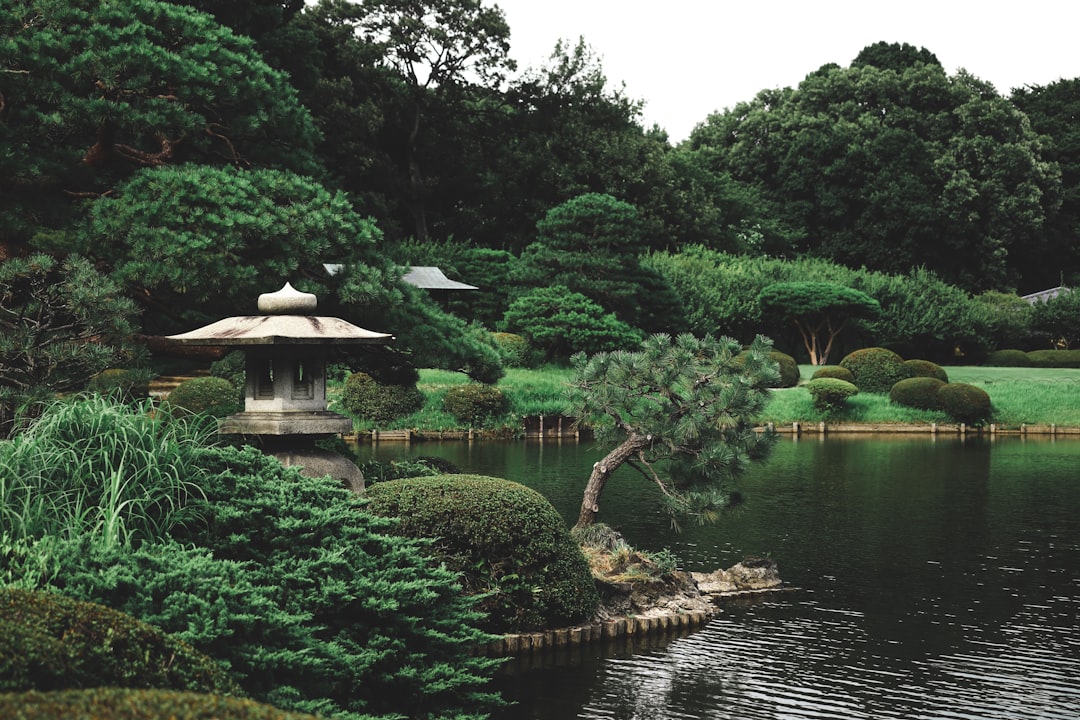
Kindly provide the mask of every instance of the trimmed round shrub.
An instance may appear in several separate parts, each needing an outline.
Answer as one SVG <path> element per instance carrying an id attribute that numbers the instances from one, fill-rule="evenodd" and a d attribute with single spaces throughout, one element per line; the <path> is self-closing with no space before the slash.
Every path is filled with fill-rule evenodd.
<path id="1" fill-rule="evenodd" d="M 168 394 L 166 401 L 174 410 L 180 410 L 195 414 L 202 414 L 220 418 L 241 411 L 242 405 L 237 402 L 238 390 L 228 381 L 223 378 L 210 376 L 193 378 L 182 382 Z"/>
<path id="2" fill-rule="evenodd" d="M 1037 350 L 1026 353 L 1032 367 L 1042 368 L 1080 368 L 1080 350 Z"/>
<path id="3" fill-rule="evenodd" d="M 475 383 L 450 387 L 443 399 L 443 408 L 460 422 L 472 425 L 482 425 L 488 420 L 505 414 L 509 406 L 508 400 L 503 392 L 497 387 Z"/>
<path id="4" fill-rule="evenodd" d="M 900 356 L 888 349 L 877 347 L 872 347 L 854 351 L 841 360 L 840 365 L 851 372 L 854 377 L 854 383 L 861 392 L 878 393 L 888 393 L 896 383 L 911 376 L 911 372 Z"/>
<path id="5" fill-rule="evenodd" d="M 785 353 L 773 350 L 768 353 L 769 359 L 778 365 L 779 378 L 769 387 L 778 388 L 784 388 L 793 387 L 797 385 L 800 379 L 800 372 L 796 360 L 791 356 Z M 745 355 L 745 351 L 736 357 L 736 362 L 741 364 Z"/>
<path id="6" fill-rule="evenodd" d="M 817 410 L 825 412 L 832 412 L 842 408 L 848 398 L 857 394 L 859 390 L 857 386 L 847 381 L 835 378 L 821 378 L 807 382 L 804 386 L 812 396 L 814 406 Z"/>
<path id="7" fill-rule="evenodd" d="M 272 706 L 245 699 L 171 690 L 101 687 L 90 689 L 0 694 L 0 717 L 28 720 L 55 720 L 59 718 L 108 718 L 112 720 L 144 720 L 148 718 L 169 718 L 173 720 L 204 720 L 209 717 L 218 720 L 318 720 L 317 716 L 284 711 Z"/>
<path id="8" fill-rule="evenodd" d="M 854 376 L 852 372 L 846 368 L 836 365 L 825 365 L 817 368 L 812 375 L 811 380 L 825 378 L 829 378 L 842 380 L 854 384 Z"/>
<path id="9" fill-rule="evenodd" d="M 530 349 L 526 339 L 520 335 L 504 332 L 496 332 L 491 335 L 498 349 L 504 365 L 508 367 L 525 367 L 528 363 Z"/>
<path id="10" fill-rule="evenodd" d="M 186 643 L 130 616 L 95 603 L 85 602 L 49 593 L 8 588 L 0 590 L 0 635 L 5 639 L 0 645 L 0 692 L 8 692 L 106 686 L 137 688 L 161 688 L 211 693 L 236 693 L 238 689 L 222 666 Z"/>
<path id="11" fill-rule="evenodd" d="M 366 373 L 357 372 L 349 375 L 345 382 L 341 400 L 343 406 L 351 414 L 378 424 L 386 423 L 408 415 L 422 408 L 424 404 L 424 396 L 415 385 L 393 385 L 380 383 Z"/>
<path id="12" fill-rule="evenodd" d="M 911 378 L 917 378 L 924 377 L 935 378 L 944 383 L 949 382 L 947 372 L 939 365 L 930 361 L 919 359 L 904 360 L 904 365 L 909 369 Z"/>
<path id="13" fill-rule="evenodd" d="M 992 410 L 990 396 L 982 389 L 972 385 L 963 383 L 951 383 L 941 386 L 937 393 L 937 399 L 938 407 L 957 421 L 972 424 L 979 423 L 989 419 Z"/>
<path id="14" fill-rule="evenodd" d="M 990 353 L 985 362 L 985 365 L 1000 367 L 1030 367 L 1032 362 L 1027 353 L 1021 350 L 1009 349 L 1002 349 Z"/>
<path id="15" fill-rule="evenodd" d="M 907 407 L 928 410 L 934 410 L 938 409 L 937 393 L 946 383 L 935 377 L 922 376 L 909 378 L 898 382 L 890 391 L 889 396 L 890 402 Z"/>
<path id="16" fill-rule="evenodd" d="M 90 380 L 87 386 L 87 390 L 94 393 L 109 396 L 115 394 L 125 402 L 144 398 L 148 396 L 149 390 L 149 380 L 147 372 L 135 370 L 116 368 L 112 368 L 101 371 Z"/>
<path id="17" fill-rule="evenodd" d="M 450 569 L 460 573 L 465 593 L 479 596 L 479 607 L 488 613 L 485 629 L 494 632 L 526 631 L 565 626 L 590 619 L 600 602 L 590 570 L 579 546 L 572 540 L 561 516 L 541 494 L 520 484 L 502 479 L 471 475 L 446 475 L 384 482 L 368 488 L 369 512 L 400 519 L 397 532 L 410 536 L 435 538 L 431 551 Z"/>

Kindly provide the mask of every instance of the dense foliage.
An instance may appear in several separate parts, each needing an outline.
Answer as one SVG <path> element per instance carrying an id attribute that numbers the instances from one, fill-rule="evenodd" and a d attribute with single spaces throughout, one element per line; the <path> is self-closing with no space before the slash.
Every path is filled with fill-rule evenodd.
<path id="1" fill-rule="evenodd" d="M 342 405 L 349 414 L 378 423 L 385 423 L 415 411 L 423 405 L 424 399 L 414 382 L 410 384 L 398 384 L 380 383 L 366 373 L 352 373 L 346 378 L 341 398 Z"/>
<path id="2" fill-rule="evenodd" d="M 453 387 L 448 390 L 443 399 L 443 409 L 468 426 L 481 426 L 488 420 L 505 414 L 509 406 L 508 398 L 499 388 L 489 385 L 472 383 Z"/>
<path id="3" fill-rule="evenodd" d="M 812 365 L 826 364 L 836 338 L 849 320 L 863 318 L 875 319 L 880 313 L 880 306 L 878 302 L 864 293 L 845 286 L 832 283 L 805 281 L 768 284 L 756 297 L 764 315 L 792 322 L 798 330 Z"/>
<path id="4" fill-rule="evenodd" d="M 854 383 L 862 392 L 877 393 L 887 393 L 898 381 L 912 377 L 912 372 L 900 356 L 888 349 L 877 347 L 855 350 L 841 360 L 840 366 L 850 371 L 854 378 Z"/>
<path id="5" fill-rule="evenodd" d="M 220 377 L 209 376 L 192 378 L 182 382 L 167 395 L 166 404 L 175 413 L 185 412 L 221 418 L 243 410 L 238 389 L 230 381 Z"/>
<path id="6" fill-rule="evenodd" d="M 701 520 L 715 519 L 717 511 L 732 503 L 726 484 L 741 475 L 750 460 L 766 457 L 773 438 L 753 432 L 755 420 L 768 399 L 768 389 L 778 381 L 777 364 L 769 359 L 770 343 L 759 336 L 740 359 L 741 346 L 730 338 L 654 335 L 647 339 L 638 350 L 574 355 L 569 394 L 569 413 L 588 423 L 609 453 L 594 466 L 585 490 L 576 528 L 592 525 L 599 511 L 599 498 L 614 470 L 627 463 L 659 488 L 672 516 L 689 515 Z"/>
<path id="7" fill-rule="evenodd" d="M 939 402 L 937 396 L 939 390 L 947 383 L 939 378 L 928 376 L 915 376 L 897 382 L 889 391 L 889 398 L 891 402 L 908 407 L 929 410 L 939 409 Z"/>
<path id="8" fill-rule="evenodd" d="M 936 396 L 938 407 L 959 422 L 974 424 L 984 422 L 990 418 L 992 410 L 991 398 L 986 391 L 976 386 L 964 383 L 949 383 L 941 386 L 937 391 Z"/>
<path id="9" fill-rule="evenodd" d="M 368 492 L 370 511 L 400 520 L 396 533 L 435 539 L 430 551 L 450 568 L 460 573 L 466 593 L 480 597 L 480 605 L 488 614 L 483 626 L 494 632 L 523 631 L 565 626 L 590 619 L 599 601 L 589 567 L 558 513 L 540 493 L 508 480 L 466 475 L 448 475 L 377 483 Z"/>
<path id="10" fill-rule="evenodd" d="M 859 388 L 853 383 L 846 380 L 834 377 L 819 377 L 811 380 L 803 386 L 811 395 L 815 409 L 827 413 L 837 412 L 843 408 L 848 398 L 858 394 Z"/>
<path id="11" fill-rule="evenodd" d="M 54 720 L 61 717 L 68 718 L 106 717 L 112 720 L 143 720 L 149 717 L 167 717 L 171 720 L 202 720 L 209 717 L 219 720 L 319 720 L 316 716 L 305 713 L 286 712 L 272 706 L 250 700 L 224 696 L 170 690 L 100 687 L 91 689 L 45 692 L 31 691 L 22 693 L 0 694 L 0 715 L 21 720 Z"/>

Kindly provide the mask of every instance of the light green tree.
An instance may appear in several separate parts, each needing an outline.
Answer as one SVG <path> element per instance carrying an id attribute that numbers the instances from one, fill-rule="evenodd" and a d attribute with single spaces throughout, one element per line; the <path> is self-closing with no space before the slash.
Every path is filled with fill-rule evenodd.
<path id="1" fill-rule="evenodd" d="M 881 312 L 877 301 L 860 291 L 839 284 L 820 282 L 803 281 L 776 283 L 765 287 L 756 298 L 764 315 L 792 322 L 798 330 L 812 365 L 823 365 L 827 363 L 834 341 L 850 320 L 862 318 L 873 319 Z"/>
<path id="2" fill-rule="evenodd" d="M 570 412 L 595 430 L 598 438 L 610 451 L 593 467 L 585 489 L 576 528 L 592 525 L 600 511 L 600 498 L 614 472 L 623 465 L 629 465 L 658 487 L 673 518 L 689 515 L 703 521 L 712 518 L 733 499 L 724 485 L 742 474 L 750 460 L 765 458 L 772 444 L 772 436 L 754 431 L 754 420 L 767 403 L 769 386 L 778 378 L 776 364 L 767 358 L 772 343 L 759 335 L 741 359 L 736 361 L 742 346 L 731 338 L 655 335 L 647 339 L 639 350 L 574 355 L 569 394 Z"/>

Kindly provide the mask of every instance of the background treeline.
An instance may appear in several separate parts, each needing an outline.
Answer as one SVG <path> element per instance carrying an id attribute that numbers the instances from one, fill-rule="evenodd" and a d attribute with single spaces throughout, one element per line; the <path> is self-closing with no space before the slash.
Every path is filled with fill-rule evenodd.
<path id="1" fill-rule="evenodd" d="M 123 316 L 151 335 L 182 331 L 210 319 L 250 311 L 255 297 L 287 280 L 321 297 L 320 309 L 399 336 L 393 354 L 356 361 L 388 376 L 409 365 L 461 370 L 486 383 L 499 378 L 502 358 L 489 332 L 500 329 L 527 337 L 538 360 L 562 360 L 573 351 L 625 346 L 656 330 L 729 333 L 746 342 L 755 331 L 786 335 L 758 313 L 753 301 L 765 280 L 812 276 L 862 289 L 881 303 L 883 315 L 851 336 L 851 342 L 913 343 L 926 358 L 1070 338 L 1071 330 L 1015 334 L 995 296 L 1075 284 L 1080 275 L 1079 78 L 1002 94 L 964 71 L 950 76 L 930 51 L 901 44 L 871 44 L 846 66 L 823 65 L 795 88 L 773 89 L 703 120 L 685 142 L 672 144 L 662 128 L 641 126 L 641 103 L 607 80 L 597 57 L 584 40 L 559 43 L 544 66 L 519 69 L 511 58 L 511 30 L 499 8 L 474 0 L 322 2 L 308 7 L 296 0 L 172 3 L 161 0 L 5 0 L 0 6 L 0 256 L 25 261 L 6 276 L 0 369 L 7 389 L 66 383 L 42 362 L 35 377 L 8 382 L 8 371 L 51 342 L 116 341 L 112 362 L 134 362 L 138 353 L 121 347 Z M 402 264 L 441 265 L 452 276 L 483 288 L 472 296 L 441 301 L 400 282 Z M 71 311 L 52 326 L 80 328 L 68 338 L 16 328 L 17 319 L 43 304 Z M 98 302 L 98 314 L 86 310 L 88 297 L 129 299 L 131 308 Z M 79 288 L 80 298 L 45 296 L 45 286 Z M 346 271 L 329 276 L 323 263 L 342 263 Z M 40 251 L 54 261 L 24 263 Z"/>

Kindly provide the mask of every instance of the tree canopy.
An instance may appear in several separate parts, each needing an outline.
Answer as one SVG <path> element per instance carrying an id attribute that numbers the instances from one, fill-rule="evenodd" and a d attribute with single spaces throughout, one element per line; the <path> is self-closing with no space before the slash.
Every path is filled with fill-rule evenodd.
<path id="1" fill-rule="evenodd" d="M 836 338 L 849 320 L 860 318 L 876 318 L 880 312 L 880 306 L 878 302 L 864 293 L 845 286 L 832 283 L 804 281 L 771 284 L 758 293 L 757 300 L 764 314 L 791 320 L 798 330 L 812 365 L 825 365 Z"/>
<path id="2" fill-rule="evenodd" d="M 725 483 L 738 477 L 751 459 L 762 459 L 771 447 L 772 437 L 754 432 L 754 420 L 765 406 L 769 388 L 778 378 L 776 364 L 767 357 L 772 344 L 759 336 L 737 361 L 742 346 L 733 339 L 656 334 L 647 339 L 639 350 L 574 355 L 569 405 L 571 413 L 595 429 L 599 440 L 610 449 L 606 456 L 594 466 L 585 490 L 576 527 L 591 526 L 600 510 L 599 499 L 613 473 L 626 463 L 659 488 L 673 517 L 689 515 L 707 521 L 732 501 Z"/>

